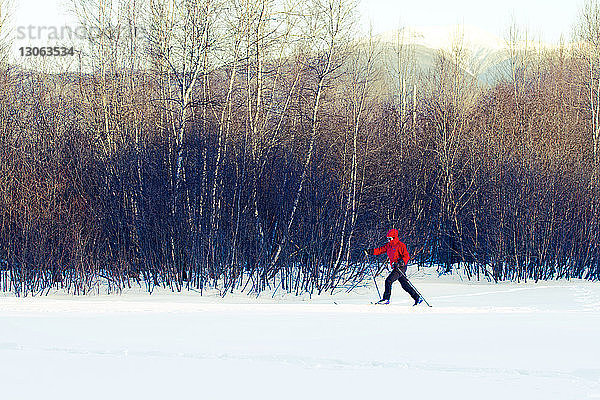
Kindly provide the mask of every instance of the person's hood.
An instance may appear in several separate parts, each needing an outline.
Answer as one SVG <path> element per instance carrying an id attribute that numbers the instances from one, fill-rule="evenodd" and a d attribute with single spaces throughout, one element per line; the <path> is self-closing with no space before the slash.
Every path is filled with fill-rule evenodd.
<path id="1" fill-rule="evenodd" d="M 392 242 L 398 242 L 399 240 L 398 234 L 398 230 L 396 229 L 390 229 L 387 234 L 387 237 L 393 237 Z"/>

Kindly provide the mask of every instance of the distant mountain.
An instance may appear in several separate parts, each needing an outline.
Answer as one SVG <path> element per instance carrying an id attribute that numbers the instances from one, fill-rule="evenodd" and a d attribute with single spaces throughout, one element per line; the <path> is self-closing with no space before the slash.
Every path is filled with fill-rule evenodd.
<path id="1" fill-rule="evenodd" d="M 476 47 L 501 50 L 505 47 L 502 39 L 492 34 L 477 27 L 466 25 L 445 25 L 443 26 L 418 26 L 406 27 L 402 29 L 381 34 L 380 37 L 383 41 L 392 42 L 397 40 L 398 35 L 407 43 L 416 44 L 433 49 L 437 49 L 450 50 L 457 40 L 462 40 L 467 47 Z"/>
<path id="2" fill-rule="evenodd" d="M 425 72 L 434 66 L 439 57 L 444 57 L 450 60 L 453 50 L 460 49 L 464 57 L 461 67 L 465 72 L 476 77 L 482 83 L 493 83 L 509 74 L 509 57 L 504 40 L 477 27 L 462 25 L 448 25 L 446 26 L 423 26 L 407 27 L 400 30 L 392 31 L 378 35 L 377 38 L 383 45 L 388 63 L 394 63 L 396 50 L 400 43 L 404 48 L 405 54 L 411 54 L 418 69 Z"/>

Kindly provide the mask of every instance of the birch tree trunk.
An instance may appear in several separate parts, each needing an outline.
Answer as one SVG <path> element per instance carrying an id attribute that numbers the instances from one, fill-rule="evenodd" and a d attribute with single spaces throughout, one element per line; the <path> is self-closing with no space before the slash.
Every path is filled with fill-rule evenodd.
<path id="1" fill-rule="evenodd" d="M 267 276 L 279 259 L 282 249 L 286 242 L 294 221 L 298 206 L 307 178 L 316 140 L 319 132 L 319 114 L 323 92 L 330 79 L 331 72 L 339 67 L 337 63 L 338 51 L 342 44 L 340 42 L 349 19 L 353 10 L 342 0 L 315 0 L 312 5 L 315 13 L 312 21 L 308 21 L 310 25 L 325 27 L 325 32 L 319 32 L 315 40 L 325 42 L 326 46 L 321 51 L 318 58 L 324 62 L 313 66 L 317 72 L 317 81 L 310 122 L 310 137 L 306 157 L 303 164 L 299 185 L 296 191 L 290 213 L 285 224 L 281 237 L 277 244 L 269 266 L 266 272 Z"/>

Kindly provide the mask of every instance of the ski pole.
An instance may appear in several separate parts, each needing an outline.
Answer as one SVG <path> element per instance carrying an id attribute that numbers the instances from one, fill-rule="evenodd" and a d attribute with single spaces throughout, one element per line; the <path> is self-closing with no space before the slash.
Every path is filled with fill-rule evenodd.
<path id="1" fill-rule="evenodd" d="M 381 295 L 375 278 L 379 272 L 378 270 L 372 277 L 373 280 L 378 294 L 378 298 L 381 298 Z M 365 253 L 365 258 L 370 265 L 370 260 L 367 253 Z"/>
<path id="2" fill-rule="evenodd" d="M 399 268 L 397 268 L 398 270 L 401 274 L 407 281 L 411 287 L 420 297 L 427 305 L 427 306 L 432 307 L 422 295 L 410 281 L 404 272 Z"/>
<path id="3" fill-rule="evenodd" d="M 373 280 L 375 284 L 376 289 L 378 294 L 378 298 L 381 298 L 381 295 L 376 281 L 375 276 L 373 276 Z"/>

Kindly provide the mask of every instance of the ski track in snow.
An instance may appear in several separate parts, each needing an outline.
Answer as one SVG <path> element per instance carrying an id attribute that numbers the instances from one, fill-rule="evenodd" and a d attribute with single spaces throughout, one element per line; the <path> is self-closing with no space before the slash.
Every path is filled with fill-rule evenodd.
<path id="1" fill-rule="evenodd" d="M 580 303 L 582 308 L 589 311 L 598 311 L 600 308 L 600 293 L 597 291 L 592 291 L 590 288 L 581 286 L 577 286 L 570 288 L 576 293 L 575 300 Z"/>
<path id="2" fill-rule="evenodd" d="M 538 286 L 534 287 L 530 287 L 514 288 L 502 290 L 486 291 L 474 293 L 462 294 L 454 295 L 436 296 L 431 299 L 441 299 L 462 297 L 483 296 L 488 295 L 492 295 L 506 293 L 512 293 L 516 292 L 525 291 L 547 289 L 556 289 L 558 286 Z M 561 286 L 557 288 L 570 288 L 567 286 Z"/>
<path id="3" fill-rule="evenodd" d="M 43 347 L 25 346 L 14 343 L 0 343 L 0 351 L 11 350 L 25 352 L 39 352 L 62 353 L 73 355 L 88 356 L 92 355 L 99 356 L 151 358 L 164 358 L 204 360 L 238 360 L 293 365 L 311 369 L 369 369 L 373 368 L 392 369 L 418 370 L 473 375 L 505 375 L 532 376 L 544 378 L 562 378 L 571 379 L 581 384 L 593 387 L 600 384 L 600 369 L 582 369 L 568 372 L 552 370 L 535 370 L 518 368 L 514 369 L 505 368 L 465 367 L 458 365 L 450 365 L 404 362 L 368 361 L 361 362 L 337 359 L 306 357 L 290 355 L 261 355 L 220 353 L 169 352 L 161 351 L 138 351 L 126 349 L 112 351 L 84 350 L 66 347 Z"/>

